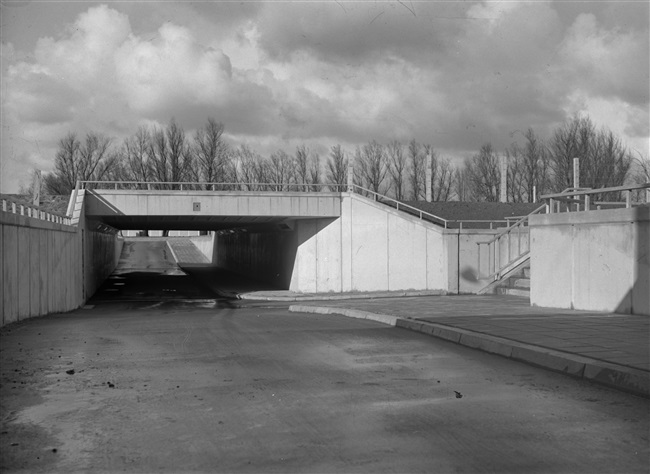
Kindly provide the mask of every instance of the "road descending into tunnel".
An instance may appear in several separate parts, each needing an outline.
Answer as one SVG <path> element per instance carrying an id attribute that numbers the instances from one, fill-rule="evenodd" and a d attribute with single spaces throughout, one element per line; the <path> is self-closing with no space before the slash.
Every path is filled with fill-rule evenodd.
<path id="1" fill-rule="evenodd" d="M 219 298 L 214 291 L 180 270 L 167 252 L 164 240 L 141 240 L 125 247 L 120 266 L 85 309 L 15 323 L 0 329 L 2 363 L 0 461 L 1 472 L 380 472 L 618 473 L 648 472 L 649 405 L 647 400 L 372 321 L 335 316 L 288 313 L 286 304 L 236 301 Z"/>

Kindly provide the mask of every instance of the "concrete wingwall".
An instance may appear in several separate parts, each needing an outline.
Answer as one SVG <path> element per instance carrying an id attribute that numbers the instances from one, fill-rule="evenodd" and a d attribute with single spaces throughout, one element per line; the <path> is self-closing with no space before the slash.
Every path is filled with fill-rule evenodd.
<path id="1" fill-rule="evenodd" d="M 84 301 L 91 297 L 116 267 L 122 251 L 124 240 L 113 234 L 90 231 L 84 229 L 82 232 L 85 240 L 83 261 L 84 265 Z"/>
<path id="2" fill-rule="evenodd" d="M 2 326 L 23 319 L 54 313 L 70 311 L 80 307 L 115 267 L 121 251 L 122 240 L 113 235 L 86 230 L 82 227 L 63 225 L 30 217 L 0 211 L 0 322 Z M 83 237 L 87 245 L 82 246 Z"/>
<path id="3" fill-rule="evenodd" d="M 531 244 L 531 304 L 539 306 L 650 315 L 650 206 L 641 206 L 636 208 L 541 215 L 530 217 Z"/>
<path id="4" fill-rule="evenodd" d="M 83 304 L 81 261 L 78 257 L 81 252 L 81 242 L 76 228 L 28 217 L 2 212 L 0 216 L 0 242 L 2 262 L 2 271 L 0 275 L 2 325 L 28 318 L 52 313 L 72 310 Z"/>
<path id="5" fill-rule="evenodd" d="M 496 232 L 489 230 L 446 230 L 439 227 L 355 194 L 343 193 L 341 200 L 341 218 L 301 219 L 292 221 L 293 230 L 284 232 L 250 233 L 246 232 L 222 233 L 216 236 L 213 262 L 218 266 L 265 281 L 276 287 L 304 293 L 322 293 L 335 292 L 425 290 L 446 293 L 475 293 L 487 283 L 478 278 L 478 242 L 489 240 Z"/>

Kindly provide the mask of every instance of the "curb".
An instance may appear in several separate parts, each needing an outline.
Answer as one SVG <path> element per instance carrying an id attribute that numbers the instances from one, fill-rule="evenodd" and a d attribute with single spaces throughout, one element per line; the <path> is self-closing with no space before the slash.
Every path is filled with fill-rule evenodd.
<path id="1" fill-rule="evenodd" d="M 533 365 L 593 382 L 650 399 L 650 373 L 637 369 L 525 343 L 441 324 L 344 308 L 293 305 L 289 307 L 289 312 L 297 312 L 321 314 L 336 314 L 363 319 L 367 319 L 418 332 L 468 347 Z"/>
<path id="2" fill-rule="evenodd" d="M 333 301 L 348 300 L 371 299 L 399 297 L 436 296 L 447 295 L 448 292 L 437 290 L 429 291 L 406 291 L 353 294 L 325 294 L 286 296 L 266 296 L 260 295 L 258 296 L 253 293 L 239 293 L 238 298 L 243 300 L 266 301 L 292 302 L 309 301 Z"/>

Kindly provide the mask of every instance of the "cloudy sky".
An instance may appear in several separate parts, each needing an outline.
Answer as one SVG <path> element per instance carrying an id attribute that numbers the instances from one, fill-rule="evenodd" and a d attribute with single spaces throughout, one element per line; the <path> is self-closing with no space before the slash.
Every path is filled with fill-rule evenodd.
<path id="1" fill-rule="evenodd" d="M 520 132 L 531 126 L 543 138 L 574 113 L 588 114 L 597 125 L 605 125 L 620 135 L 628 147 L 648 155 L 650 75 L 649 1 L 511 1 L 489 2 L 455 1 L 415 1 L 191 2 L 113 2 L 1 0 L 1 79 L 2 107 L 0 192 L 15 193 L 21 182 L 28 183 L 30 169 L 51 170 L 58 140 L 72 130 L 81 136 L 92 130 L 114 137 L 116 145 L 142 125 L 167 124 L 172 117 L 190 134 L 211 116 L 225 124 L 227 140 L 234 145 L 246 143 L 264 155 L 281 148 L 291 154 L 300 143 L 325 156 L 332 145 L 340 144 L 348 151 L 373 139 L 385 143 L 394 139 L 432 144 L 442 155 L 458 162 L 489 141 L 499 150 L 522 138 Z"/>

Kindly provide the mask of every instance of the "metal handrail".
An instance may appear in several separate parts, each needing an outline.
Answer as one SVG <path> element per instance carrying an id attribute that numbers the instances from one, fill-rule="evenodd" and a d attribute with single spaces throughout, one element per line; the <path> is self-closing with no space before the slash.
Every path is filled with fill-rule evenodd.
<path id="1" fill-rule="evenodd" d="M 638 189 L 643 189 L 650 188 L 650 182 L 638 185 L 629 185 L 601 188 L 580 188 L 576 190 L 572 190 L 575 188 L 570 188 L 560 193 L 556 193 L 541 195 L 539 199 L 545 199 L 572 196 L 579 196 L 605 193 L 627 191 Z"/>
<path id="2" fill-rule="evenodd" d="M 444 228 L 448 228 L 448 224 L 451 222 L 461 222 L 459 221 L 453 221 L 440 217 L 428 212 L 409 205 L 401 202 L 397 200 L 368 189 L 363 187 L 356 184 L 352 184 L 351 188 L 360 190 L 364 192 L 372 195 L 375 201 L 387 201 L 395 203 L 396 210 L 400 210 L 400 207 L 406 209 L 416 212 L 422 221 L 424 216 L 440 221 L 444 227 Z"/>
<path id="3" fill-rule="evenodd" d="M 650 203 L 650 182 L 637 185 L 629 185 L 591 189 L 587 188 L 573 190 L 569 189 L 559 193 L 548 194 L 540 196 L 541 199 L 548 200 L 549 213 L 561 212 L 560 202 L 566 202 L 569 204 L 565 209 L 570 212 L 572 204 L 577 206 L 576 211 L 580 211 L 581 204 L 583 203 L 582 210 L 585 211 L 592 210 L 591 205 L 591 198 L 593 195 L 619 192 L 625 193 L 625 201 L 619 203 L 625 205 L 626 209 L 632 207 L 632 191 L 646 189 L 646 203 Z M 598 205 L 596 210 L 600 210 L 600 203 L 594 203 Z M 615 203 L 606 203 L 610 205 Z"/>
<path id="4" fill-rule="evenodd" d="M 215 191 L 217 187 L 236 187 L 243 191 L 251 191 L 251 189 L 240 189 L 243 188 L 261 187 L 272 188 L 301 188 L 310 191 L 314 188 L 328 188 L 345 189 L 349 186 L 347 184 L 319 183 L 263 183 L 222 182 L 218 183 L 212 182 L 165 181 L 110 181 L 99 180 L 95 181 L 79 181 L 81 189 L 92 189 L 87 185 L 96 185 L 92 187 L 96 190 L 98 185 L 100 189 L 108 189 L 106 185 L 110 186 L 117 190 L 119 186 L 140 186 L 155 190 L 155 186 L 178 186 L 182 190 L 186 188 L 191 191 L 193 187 L 210 188 L 212 189 L 202 189 Z"/>
<path id="5" fill-rule="evenodd" d="M 547 210 L 547 205 L 543 204 L 527 215 L 522 217 L 513 224 L 496 234 L 491 240 L 482 242 L 477 242 L 478 248 L 478 269 L 479 277 L 481 277 L 481 253 L 482 245 L 486 245 L 488 250 L 488 271 L 487 278 L 491 278 L 498 279 L 502 271 L 507 268 L 515 262 L 529 253 L 529 250 L 522 251 L 521 238 L 521 229 L 526 226 L 530 216 L 541 212 Z M 500 240 L 507 237 L 507 252 L 508 260 L 505 264 L 498 266 L 497 263 L 501 261 L 501 249 Z M 511 237 L 515 229 L 517 230 L 517 253 L 515 257 L 511 259 Z M 526 248 L 530 250 L 530 233 L 525 233 L 528 240 L 528 244 Z"/>

